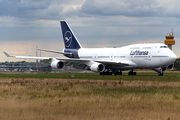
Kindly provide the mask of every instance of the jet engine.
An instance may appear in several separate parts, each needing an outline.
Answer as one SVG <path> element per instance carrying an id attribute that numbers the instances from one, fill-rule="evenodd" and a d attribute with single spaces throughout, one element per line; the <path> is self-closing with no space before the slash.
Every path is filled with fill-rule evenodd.
<path id="1" fill-rule="evenodd" d="M 174 63 L 170 65 L 166 68 L 169 70 L 173 69 L 174 67 Z"/>
<path id="2" fill-rule="evenodd" d="M 62 61 L 56 60 L 54 61 L 52 61 L 50 65 L 53 69 L 60 69 L 64 67 L 64 63 Z"/>
<path id="3" fill-rule="evenodd" d="M 105 66 L 103 64 L 99 63 L 95 63 L 90 66 L 91 71 L 96 72 L 103 72 L 105 70 Z"/>

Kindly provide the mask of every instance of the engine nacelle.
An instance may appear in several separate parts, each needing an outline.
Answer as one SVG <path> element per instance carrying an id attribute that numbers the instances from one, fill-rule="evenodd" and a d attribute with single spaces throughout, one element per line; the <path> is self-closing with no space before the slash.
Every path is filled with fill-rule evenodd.
<path id="1" fill-rule="evenodd" d="M 91 71 L 96 72 L 103 72 L 105 70 L 105 66 L 103 64 L 99 63 L 95 63 L 90 66 Z"/>
<path id="2" fill-rule="evenodd" d="M 174 67 L 174 63 L 170 65 L 166 68 L 169 70 L 173 69 Z"/>
<path id="3" fill-rule="evenodd" d="M 64 63 L 62 61 L 56 60 L 52 62 L 51 62 L 50 66 L 52 67 L 50 68 L 56 69 L 60 69 L 64 67 Z"/>

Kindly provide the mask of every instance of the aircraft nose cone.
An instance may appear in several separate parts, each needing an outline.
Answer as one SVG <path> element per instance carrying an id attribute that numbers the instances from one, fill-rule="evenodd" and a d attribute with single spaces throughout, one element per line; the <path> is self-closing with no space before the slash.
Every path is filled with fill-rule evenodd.
<path id="1" fill-rule="evenodd" d="M 174 62 L 176 62 L 174 61 L 178 58 L 177 57 L 173 51 L 170 56 L 169 56 L 173 63 Z"/>

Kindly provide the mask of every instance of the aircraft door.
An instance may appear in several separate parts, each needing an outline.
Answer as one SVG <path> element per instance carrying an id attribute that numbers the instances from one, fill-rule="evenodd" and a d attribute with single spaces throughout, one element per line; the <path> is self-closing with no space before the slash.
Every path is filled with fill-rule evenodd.
<path id="1" fill-rule="evenodd" d="M 97 58 L 97 54 L 94 54 L 93 59 L 96 60 Z"/>
<path id="2" fill-rule="evenodd" d="M 149 50 L 147 57 L 143 60 L 147 60 L 150 61 L 151 59 L 151 54 Z"/>
<path id="3" fill-rule="evenodd" d="M 149 51 L 148 60 L 151 60 L 151 53 Z"/>
<path id="4" fill-rule="evenodd" d="M 110 57 L 111 61 L 115 60 L 114 59 L 113 52 Z"/>

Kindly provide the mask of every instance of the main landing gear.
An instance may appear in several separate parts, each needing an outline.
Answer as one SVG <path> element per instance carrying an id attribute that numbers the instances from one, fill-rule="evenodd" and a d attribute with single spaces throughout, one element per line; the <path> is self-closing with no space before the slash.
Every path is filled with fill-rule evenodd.
<path id="1" fill-rule="evenodd" d="M 115 72 L 114 75 L 122 75 L 122 74 L 121 70 L 120 72 Z"/>
<path id="2" fill-rule="evenodd" d="M 112 75 L 112 72 L 100 72 L 100 75 Z"/>
<path id="3" fill-rule="evenodd" d="M 128 71 L 128 75 L 132 76 L 136 76 L 136 72 L 133 72 L 133 68 L 129 73 Z"/>
<path id="4" fill-rule="evenodd" d="M 113 75 L 111 74 L 118 75 L 122 75 L 122 71 L 120 70 L 112 70 L 112 72 L 107 71 L 105 72 L 100 72 L 100 75 Z M 128 72 L 128 75 L 132 76 L 136 76 L 136 72 L 135 71 L 134 73 L 132 68 L 130 72 Z"/>
<path id="5" fill-rule="evenodd" d="M 118 70 L 112 70 L 112 72 L 107 71 L 105 72 L 100 72 L 100 75 L 113 75 L 111 74 L 118 75 L 122 75 L 122 72 Z"/>

